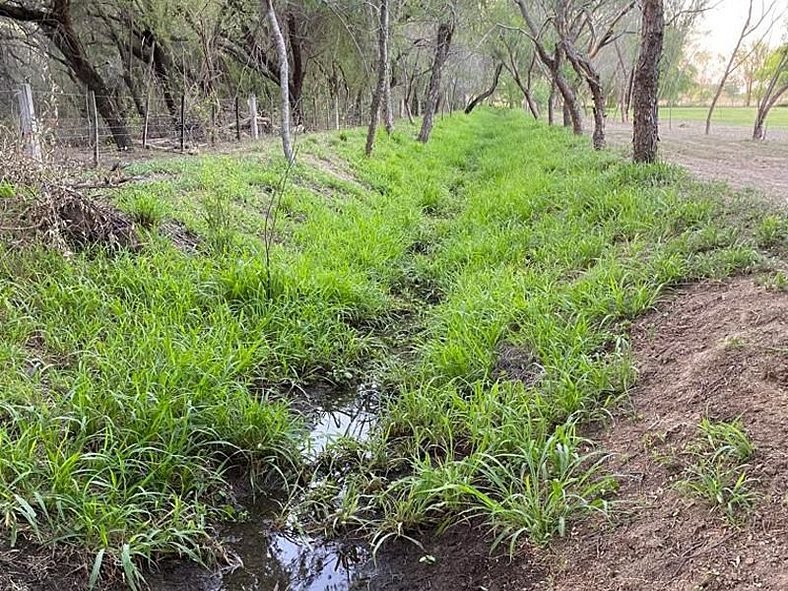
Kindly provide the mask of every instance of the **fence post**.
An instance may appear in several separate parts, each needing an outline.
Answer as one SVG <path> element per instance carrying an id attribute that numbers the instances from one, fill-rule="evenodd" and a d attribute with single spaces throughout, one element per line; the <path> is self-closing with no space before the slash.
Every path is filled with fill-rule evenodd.
<path id="1" fill-rule="evenodd" d="M 185 147 L 185 94 L 181 94 L 180 113 L 180 120 L 179 141 L 180 151 L 184 153 Z"/>
<path id="2" fill-rule="evenodd" d="M 251 94 L 248 99 L 250 116 L 250 126 L 252 139 L 258 139 L 259 133 L 258 127 L 257 106 L 256 94 Z"/>
<path id="3" fill-rule="evenodd" d="M 98 121 L 95 93 L 94 91 L 90 90 L 88 99 L 89 109 L 89 117 L 92 136 L 91 141 L 93 149 L 93 162 L 94 166 L 99 166 L 99 144 Z"/>
<path id="4" fill-rule="evenodd" d="M 38 125 L 35 112 L 32 95 L 32 90 L 29 84 L 23 84 L 19 91 L 18 95 L 21 119 L 21 131 L 23 140 L 25 144 L 25 151 L 28 156 L 40 161 L 42 155 L 40 146 Z"/>
<path id="5" fill-rule="evenodd" d="M 241 142 L 240 112 L 239 109 L 239 99 L 237 95 L 235 97 L 235 111 L 236 133 L 236 140 Z"/>

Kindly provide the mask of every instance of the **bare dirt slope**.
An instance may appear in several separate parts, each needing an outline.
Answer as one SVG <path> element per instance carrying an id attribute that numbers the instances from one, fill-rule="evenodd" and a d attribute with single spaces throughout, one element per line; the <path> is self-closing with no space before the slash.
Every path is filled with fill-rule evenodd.
<path id="1" fill-rule="evenodd" d="M 766 142 L 755 142 L 750 139 L 751 131 L 744 127 L 716 125 L 709 136 L 704 135 L 703 122 L 673 122 L 670 128 L 663 120 L 660 130 L 661 141 L 660 148 L 662 156 L 669 161 L 682 165 L 699 178 L 708 181 L 723 181 L 738 189 L 755 189 L 763 193 L 778 205 L 788 207 L 788 132 L 780 130 L 771 131 Z M 611 144 L 625 149 L 631 146 L 631 125 L 611 122 L 609 126 L 609 137 Z"/>
<path id="2" fill-rule="evenodd" d="M 553 546 L 549 560 L 551 574 L 545 584 L 555 590 L 753 589 L 788 590 L 788 336 L 788 294 L 761 289 L 752 278 L 739 278 L 721 283 L 702 283 L 685 289 L 660 310 L 642 318 L 633 329 L 633 342 L 640 378 L 632 394 L 633 416 L 617 419 L 600 434 L 602 445 L 616 455 L 611 468 L 620 475 L 619 505 L 613 524 L 585 523 L 567 541 Z M 715 420 L 740 419 L 757 449 L 750 465 L 760 499 L 746 524 L 733 526 L 701 500 L 680 492 L 674 484 L 681 476 L 681 450 L 698 434 L 697 425 L 705 416 Z"/>

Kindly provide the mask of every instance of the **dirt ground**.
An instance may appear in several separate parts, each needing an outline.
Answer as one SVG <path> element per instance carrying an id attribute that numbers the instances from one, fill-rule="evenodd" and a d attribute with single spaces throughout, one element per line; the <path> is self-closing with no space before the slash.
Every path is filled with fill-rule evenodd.
<path id="1" fill-rule="evenodd" d="M 639 321 L 633 329 L 633 345 L 640 377 L 631 397 L 632 415 L 620 417 L 598 435 L 603 446 L 615 455 L 612 468 L 621 483 L 614 523 L 585 523 L 566 541 L 553 546 L 548 563 L 552 565 L 545 588 L 568 591 L 593 590 L 788 589 L 788 452 L 784 443 L 788 429 L 788 294 L 774 292 L 758 286 L 753 278 L 743 277 L 720 283 L 703 283 L 681 290 L 671 302 Z M 698 433 L 697 426 L 704 416 L 718 421 L 739 418 L 757 450 L 750 464 L 760 499 L 745 524 L 733 527 L 721 514 L 713 514 L 704 502 L 680 493 L 674 485 L 681 474 L 676 455 Z"/>
<path id="2" fill-rule="evenodd" d="M 788 208 L 788 131 L 782 130 L 770 131 L 767 141 L 761 142 L 751 141 L 751 131 L 746 127 L 714 125 L 709 136 L 704 135 L 704 124 L 700 122 L 685 122 L 673 121 L 671 125 L 662 120 L 660 131 L 661 139 L 660 148 L 662 157 L 667 160 L 682 165 L 699 178 L 708 181 L 723 181 L 738 189 L 755 189 L 763 193 L 775 204 Z M 611 145 L 623 149 L 631 149 L 631 125 L 610 121 L 608 125 L 608 135 Z"/>

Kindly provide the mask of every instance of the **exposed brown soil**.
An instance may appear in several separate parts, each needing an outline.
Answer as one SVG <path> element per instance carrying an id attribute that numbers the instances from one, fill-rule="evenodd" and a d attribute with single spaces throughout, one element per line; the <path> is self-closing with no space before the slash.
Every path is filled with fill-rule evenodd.
<path id="1" fill-rule="evenodd" d="M 751 141 L 751 129 L 739 126 L 714 125 L 710 135 L 705 135 L 702 122 L 674 122 L 669 126 L 662 120 L 660 131 L 660 157 L 683 166 L 700 179 L 710 181 L 723 181 L 737 189 L 754 189 L 762 193 L 773 203 L 783 207 L 788 205 L 788 132 L 781 130 L 770 131 L 769 139 L 763 142 Z M 631 152 L 631 125 L 610 121 L 608 136 L 611 144 Z"/>
<path id="2" fill-rule="evenodd" d="M 408 541 L 398 541 L 387 545 L 379 557 L 374 575 L 366 580 L 361 580 L 353 589 L 376 591 L 411 591 L 422 590 L 443 591 L 525 591 L 533 589 L 544 577 L 544 570 L 536 561 L 531 552 L 524 551 L 512 560 L 501 550 L 490 555 L 490 540 L 485 534 L 485 528 L 466 525 L 459 525 L 450 529 L 441 536 L 430 536 L 420 539 L 423 549 Z"/>
<path id="3" fill-rule="evenodd" d="M 752 278 L 739 278 L 721 283 L 704 283 L 682 290 L 672 302 L 639 321 L 633 329 L 633 342 L 640 378 L 632 394 L 633 416 L 617 419 L 600 434 L 601 444 L 615 455 L 611 466 L 620 479 L 619 503 L 612 524 L 590 523 L 580 525 L 569 540 L 554 545 L 549 554 L 551 569 L 545 588 L 566 590 L 741 589 L 788 589 L 788 453 L 785 442 L 788 431 L 788 295 L 759 288 Z M 761 499 L 745 524 L 734 527 L 702 501 L 680 493 L 674 483 L 681 477 L 680 451 L 698 434 L 697 425 L 705 416 L 715 420 L 740 419 L 757 450 L 750 463 Z"/>

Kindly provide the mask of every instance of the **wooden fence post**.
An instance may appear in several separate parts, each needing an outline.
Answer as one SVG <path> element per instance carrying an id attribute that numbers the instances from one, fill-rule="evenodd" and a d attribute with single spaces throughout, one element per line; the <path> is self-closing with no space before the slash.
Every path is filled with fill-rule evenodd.
<path id="1" fill-rule="evenodd" d="M 25 144 L 25 153 L 32 158 L 40 161 L 42 156 L 39 138 L 39 134 L 38 123 L 36 118 L 32 95 L 32 90 L 29 84 L 23 84 L 18 95 L 21 120 L 21 128 L 22 138 Z"/>
<path id="2" fill-rule="evenodd" d="M 93 162 L 94 166 L 99 166 L 99 141 L 98 118 L 95 95 L 94 91 L 90 90 L 88 99 L 89 109 L 89 116 L 91 132 L 91 141 L 93 149 Z"/>
<path id="3" fill-rule="evenodd" d="M 257 102 L 255 94 L 251 94 L 248 99 L 250 116 L 250 123 L 251 135 L 252 139 L 258 139 L 259 135 L 258 123 L 257 110 Z"/>
<path id="4" fill-rule="evenodd" d="M 181 98 L 180 109 L 180 122 L 179 139 L 179 143 L 180 151 L 184 153 L 185 147 L 185 94 L 182 94 Z"/>
<path id="5" fill-rule="evenodd" d="M 235 97 L 235 111 L 236 133 L 236 140 L 241 142 L 241 131 L 240 120 L 239 103 L 239 99 L 237 95 Z"/>

